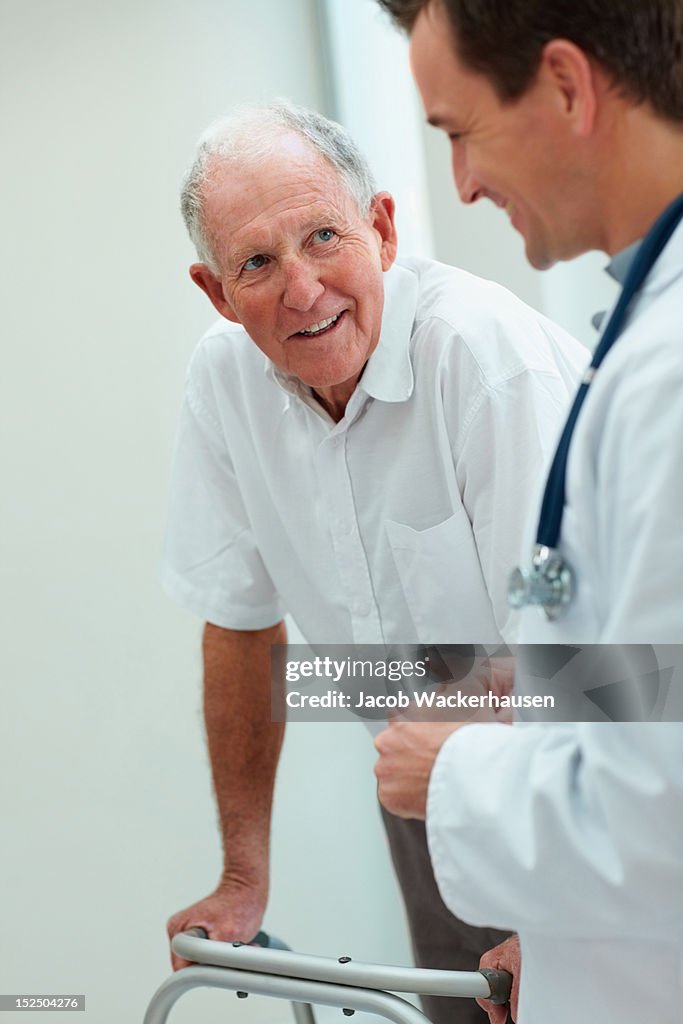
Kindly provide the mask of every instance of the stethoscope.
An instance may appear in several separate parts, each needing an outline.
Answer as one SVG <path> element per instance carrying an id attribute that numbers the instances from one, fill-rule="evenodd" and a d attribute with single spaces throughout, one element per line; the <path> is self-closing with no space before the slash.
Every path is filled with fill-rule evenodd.
<path id="1" fill-rule="evenodd" d="M 622 292 L 581 382 L 558 445 L 550 470 L 542 502 L 538 527 L 529 570 L 515 569 L 510 576 L 508 587 L 508 603 L 513 609 L 535 604 L 542 607 L 548 619 L 554 620 L 572 601 L 576 588 L 574 570 L 557 548 L 560 535 L 565 502 L 566 471 L 569 448 L 579 413 L 599 366 L 620 335 L 631 304 L 683 216 L 683 194 L 680 194 L 663 212 L 643 239 L 626 277 Z"/>

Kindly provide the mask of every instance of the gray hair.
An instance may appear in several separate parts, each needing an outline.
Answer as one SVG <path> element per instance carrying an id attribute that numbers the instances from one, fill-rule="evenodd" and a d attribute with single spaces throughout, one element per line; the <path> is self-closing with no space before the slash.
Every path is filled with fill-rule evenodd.
<path id="1" fill-rule="evenodd" d="M 241 165 L 264 160 L 275 151 L 277 138 L 290 131 L 298 134 L 335 168 L 343 185 L 354 200 L 362 217 L 368 216 L 376 187 L 368 163 L 346 130 L 340 125 L 315 111 L 292 104 L 288 101 L 278 100 L 264 106 L 247 106 L 238 108 L 229 116 L 216 121 L 200 136 L 192 166 L 184 177 L 181 192 L 181 209 L 186 226 L 199 258 L 215 272 L 219 270 L 206 230 L 203 214 L 203 192 L 216 161 Z"/>

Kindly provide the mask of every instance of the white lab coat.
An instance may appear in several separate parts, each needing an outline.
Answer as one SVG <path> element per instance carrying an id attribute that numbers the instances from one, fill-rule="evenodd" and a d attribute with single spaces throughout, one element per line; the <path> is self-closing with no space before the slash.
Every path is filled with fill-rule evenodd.
<path id="1" fill-rule="evenodd" d="M 441 893 L 451 910 L 471 923 L 511 928 L 519 932 L 523 956 L 519 1024 L 672 1024 L 683 1020 L 683 724 L 575 724 L 472 725 L 460 730 L 443 745 L 430 779 L 427 819 L 429 844 Z M 536 607 L 525 611 L 521 640 L 530 643 L 627 644 L 677 644 L 683 638 L 683 228 L 679 226 L 646 283 L 627 327 L 598 372 L 580 416 L 570 452 L 561 548 L 577 573 L 578 592 L 569 612 L 551 624 Z M 683 679 L 673 679 L 672 700 L 679 699 Z"/>

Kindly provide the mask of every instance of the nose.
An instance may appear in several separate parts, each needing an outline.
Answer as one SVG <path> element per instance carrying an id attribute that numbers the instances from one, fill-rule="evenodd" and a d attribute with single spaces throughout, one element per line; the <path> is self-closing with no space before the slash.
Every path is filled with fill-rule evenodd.
<path id="1" fill-rule="evenodd" d="M 304 312 L 310 309 L 324 291 L 324 286 L 319 279 L 318 270 L 307 261 L 302 259 L 292 259 L 283 265 L 284 282 L 283 289 L 283 304 L 288 308 Z"/>
<path id="2" fill-rule="evenodd" d="M 452 147 L 452 169 L 455 182 L 461 201 L 468 204 L 476 202 L 483 195 L 481 187 L 469 169 L 465 155 L 461 147 L 455 142 Z"/>

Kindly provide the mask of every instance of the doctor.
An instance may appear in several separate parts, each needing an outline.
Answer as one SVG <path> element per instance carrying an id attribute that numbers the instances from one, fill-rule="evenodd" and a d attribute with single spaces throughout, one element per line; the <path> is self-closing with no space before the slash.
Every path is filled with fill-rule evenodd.
<path id="1" fill-rule="evenodd" d="M 487 197 L 503 208 L 525 240 L 527 258 L 539 270 L 594 248 L 606 252 L 625 293 L 602 337 L 553 464 L 529 560 L 512 582 L 511 601 L 525 606 L 521 638 L 529 643 L 588 644 L 682 643 L 683 635 L 683 225 L 679 223 L 683 185 L 683 10 L 679 0 L 562 2 L 558 0 L 467 3 L 463 0 L 379 0 L 411 35 L 411 62 L 429 121 L 449 134 L 456 185 L 464 203 Z M 377 737 L 379 797 L 394 813 L 426 819 L 430 850 L 440 890 L 450 909 L 467 920 L 518 930 L 522 959 L 517 1020 L 524 1023 L 673 1024 L 681 1019 L 683 981 L 683 727 L 679 724 L 464 725 L 399 723 Z M 515 967 L 516 952 L 508 946 L 491 954 L 486 963 Z M 491 1021 L 504 1021 L 504 1012 L 490 1006 Z"/>

